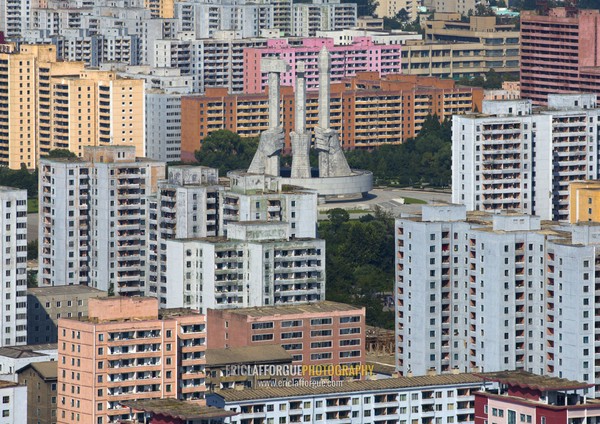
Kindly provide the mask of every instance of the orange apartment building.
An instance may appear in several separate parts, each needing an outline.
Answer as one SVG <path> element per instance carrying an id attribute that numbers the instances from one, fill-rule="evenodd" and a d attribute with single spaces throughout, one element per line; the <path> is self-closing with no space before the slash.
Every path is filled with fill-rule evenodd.
<path id="1" fill-rule="evenodd" d="M 248 346 L 260 346 L 277 345 L 282 347 L 291 354 L 294 365 L 363 365 L 365 361 L 365 308 L 360 308 L 345 304 L 328 301 L 303 305 L 287 306 L 273 306 L 217 310 L 207 309 L 208 347 L 212 349 L 233 348 Z"/>
<path id="2" fill-rule="evenodd" d="M 157 298 L 133 297 L 90 298 L 87 317 L 60 319 L 58 326 L 58 368 L 57 423 L 62 424 L 72 423 L 95 424 L 110 423 L 129 418 L 129 409 L 121 405 L 122 401 L 141 399 L 174 399 L 195 401 L 204 406 L 206 333 L 205 316 L 186 309 L 159 310 Z"/>
<path id="3" fill-rule="evenodd" d="M 456 86 L 455 81 L 411 75 L 389 75 L 381 79 L 377 72 L 365 72 L 331 85 L 331 127 L 338 130 L 343 149 L 369 149 L 386 144 L 399 144 L 417 135 L 427 115 L 434 114 L 442 120 L 456 114 L 463 114 L 480 110 L 484 92 L 481 88 Z M 181 152 L 182 160 L 194 160 L 194 152 L 200 149 L 202 140 L 212 132 L 221 129 L 233 131 L 244 137 L 255 137 L 268 128 L 268 104 L 267 93 L 255 94 L 228 94 L 225 88 L 206 89 L 205 95 L 182 97 L 182 141 Z M 283 129 L 286 135 L 286 151 L 291 149 L 289 133 L 294 128 L 294 95 L 292 87 L 282 87 L 281 92 Z M 318 92 L 307 92 L 307 128 L 312 131 L 318 122 Z"/>
<path id="4" fill-rule="evenodd" d="M 138 156 L 144 156 L 144 81 L 120 78 L 115 73 L 95 70 L 86 70 L 82 62 L 57 61 L 57 54 L 55 45 L 22 45 L 18 50 L 13 44 L 2 44 L 0 48 L 0 165 L 19 170 L 22 163 L 29 169 L 35 168 L 40 156 L 55 148 L 68 149 L 80 155 L 84 146 L 115 145 L 135 145 Z"/>

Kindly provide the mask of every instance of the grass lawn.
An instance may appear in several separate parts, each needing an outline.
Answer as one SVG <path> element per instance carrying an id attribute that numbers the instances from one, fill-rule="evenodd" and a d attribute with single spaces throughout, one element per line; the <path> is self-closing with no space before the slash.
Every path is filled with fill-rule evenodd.
<path id="1" fill-rule="evenodd" d="M 427 204 L 427 202 L 423 200 L 413 198 L 405 197 L 404 200 L 404 204 Z"/>

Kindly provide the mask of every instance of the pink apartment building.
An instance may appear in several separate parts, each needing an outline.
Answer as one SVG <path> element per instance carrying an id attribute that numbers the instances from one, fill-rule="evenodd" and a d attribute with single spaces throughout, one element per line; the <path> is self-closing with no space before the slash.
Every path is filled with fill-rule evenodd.
<path id="1" fill-rule="evenodd" d="M 292 306 L 276 306 L 219 310 L 207 309 L 208 347 L 212 349 L 233 347 L 279 345 L 291 354 L 294 365 L 338 365 L 359 366 L 365 364 L 365 309 L 330 301 Z M 332 376 L 335 380 L 341 376 Z"/>
<path id="2" fill-rule="evenodd" d="M 204 406 L 205 378 L 204 372 L 206 341 L 205 316 L 186 309 L 171 309 L 159 310 L 157 298 L 133 297 L 90 298 L 87 317 L 60 319 L 58 323 L 58 364 L 57 423 L 105 424 L 128 418 L 130 410 L 120 404 L 123 400 L 174 399 L 195 401 Z"/>
<path id="3" fill-rule="evenodd" d="M 286 38 L 268 40 L 266 48 L 249 48 L 244 50 L 244 93 L 262 93 L 267 85 L 267 75 L 261 72 L 261 59 L 266 58 L 279 57 L 287 62 L 291 67 L 290 71 L 281 75 L 281 84 L 295 87 L 296 67 L 296 62 L 304 62 L 306 71 L 305 76 L 308 90 L 314 90 L 318 88 L 318 54 L 324 45 L 331 54 L 331 83 L 340 82 L 343 78 L 355 76 L 359 72 L 369 71 L 378 73 L 380 77 L 390 74 L 399 74 L 401 70 L 401 45 L 385 45 L 375 44 L 370 37 L 357 37 L 351 45 L 334 45 L 334 40 L 330 38 L 304 38 L 300 44 L 290 45 Z"/>
<path id="4" fill-rule="evenodd" d="M 600 93 L 600 10 L 579 10 L 561 7 L 551 9 L 544 13 L 537 11 L 523 11 L 521 17 L 521 98 L 531 99 L 535 105 L 547 105 L 547 94 L 581 92 Z"/>

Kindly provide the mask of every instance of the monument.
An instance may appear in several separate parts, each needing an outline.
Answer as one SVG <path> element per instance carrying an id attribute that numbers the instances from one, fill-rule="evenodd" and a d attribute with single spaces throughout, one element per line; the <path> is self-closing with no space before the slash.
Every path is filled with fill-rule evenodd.
<path id="1" fill-rule="evenodd" d="M 295 128 L 290 134 L 292 151 L 292 162 L 291 169 L 281 169 L 279 156 L 284 145 L 284 134 L 280 117 L 280 75 L 290 69 L 286 62 L 278 58 L 262 59 L 261 70 L 268 74 L 269 109 L 269 128 L 261 134 L 257 151 L 247 172 L 235 171 L 228 173 L 232 177 L 263 176 L 265 184 L 271 187 L 275 184 L 281 188 L 286 185 L 316 190 L 321 198 L 331 198 L 365 196 L 372 188 L 373 175 L 370 171 L 350 169 L 343 152 L 337 131 L 330 127 L 330 77 L 331 59 L 328 51 L 324 46 L 318 57 L 319 81 L 319 120 L 314 135 L 314 147 L 318 154 L 318 169 L 311 169 L 309 156 L 313 135 L 306 129 L 306 87 L 304 63 L 297 63 L 296 74 L 295 111 Z"/>

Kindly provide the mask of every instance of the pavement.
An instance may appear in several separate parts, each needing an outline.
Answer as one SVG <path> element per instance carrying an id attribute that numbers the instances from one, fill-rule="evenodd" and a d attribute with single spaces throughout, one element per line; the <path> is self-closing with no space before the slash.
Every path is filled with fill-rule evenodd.
<path id="1" fill-rule="evenodd" d="M 422 200 L 428 203 L 451 203 L 451 195 L 450 190 L 422 190 L 391 188 L 376 188 L 371 191 L 367 198 L 359 199 L 351 201 L 344 200 L 338 201 L 332 201 L 319 205 L 319 219 L 326 219 L 326 211 L 335 208 L 350 209 L 355 210 L 360 209 L 366 212 L 362 213 L 355 212 L 350 214 L 352 219 L 368 213 L 377 205 L 386 211 L 391 212 L 394 216 L 398 216 L 402 213 L 414 213 L 419 212 L 421 208 L 421 204 L 403 204 L 403 198 L 409 198 Z"/>

